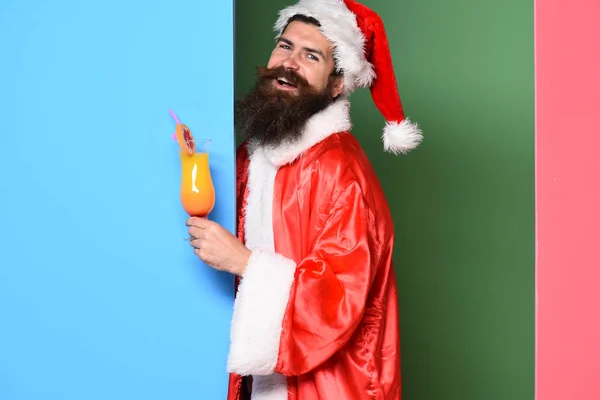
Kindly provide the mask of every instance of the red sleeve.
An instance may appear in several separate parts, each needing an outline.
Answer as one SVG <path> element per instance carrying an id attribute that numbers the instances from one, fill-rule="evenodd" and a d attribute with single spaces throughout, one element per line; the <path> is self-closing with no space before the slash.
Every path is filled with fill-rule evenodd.
<path id="1" fill-rule="evenodd" d="M 361 319 L 370 287 L 376 272 L 377 247 L 373 246 L 371 228 L 373 217 L 365 202 L 358 183 L 352 183 L 339 196 L 331 210 L 310 254 L 298 263 L 279 255 L 255 250 L 252 255 L 237 295 L 231 329 L 231 346 L 228 366 L 230 371 L 243 375 L 268 375 L 274 372 L 289 376 L 304 374 L 324 362 L 347 343 Z"/>

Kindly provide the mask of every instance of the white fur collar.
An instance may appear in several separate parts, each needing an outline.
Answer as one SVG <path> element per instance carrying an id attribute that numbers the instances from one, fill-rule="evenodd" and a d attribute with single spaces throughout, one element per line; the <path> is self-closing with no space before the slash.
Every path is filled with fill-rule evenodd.
<path id="1" fill-rule="evenodd" d="M 340 99 L 320 112 L 311 117 L 307 122 L 302 137 L 296 142 L 289 144 L 283 144 L 274 148 L 262 148 L 261 150 L 266 157 L 274 166 L 279 167 L 292 162 L 313 146 L 332 134 L 351 130 L 350 111 L 350 102 L 346 99 Z M 255 144 L 249 143 L 249 150 L 252 151 L 257 148 Z"/>

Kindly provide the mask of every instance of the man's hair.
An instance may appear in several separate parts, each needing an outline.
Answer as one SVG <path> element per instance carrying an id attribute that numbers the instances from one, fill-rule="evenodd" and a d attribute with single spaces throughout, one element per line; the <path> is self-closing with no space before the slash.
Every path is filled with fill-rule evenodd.
<path id="1" fill-rule="evenodd" d="M 295 14 L 287 20 L 286 26 L 283 28 L 282 33 L 286 30 L 287 26 L 292 22 L 297 21 L 317 26 L 317 27 L 321 27 L 321 23 L 316 19 L 314 17 L 308 16 L 301 14 Z M 332 75 L 337 76 L 343 75 L 343 71 L 338 68 L 336 60 L 334 58 L 334 69 Z"/>
<path id="2" fill-rule="evenodd" d="M 308 16 L 301 14 L 296 14 L 294 15 L 288 19 L 286 26 L 290 24 L 291 22 L 296 21 L 304 22 L 305 23 L 314 25 L 318 27 L 321 27 L 321 23 L 316 19 L 313 17 Z"/>

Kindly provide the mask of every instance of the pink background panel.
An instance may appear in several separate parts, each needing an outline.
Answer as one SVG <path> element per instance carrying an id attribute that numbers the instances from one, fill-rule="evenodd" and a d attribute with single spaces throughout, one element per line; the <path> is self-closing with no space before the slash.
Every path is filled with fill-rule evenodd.
<path id="1" fill-rule="evenodd" d="M 537 266 L 537 335 L 536 376 L 537 400 L 600 400 L 600 0 L 537 0 L 535 7 L 536 27 L 536 106 Z"/>

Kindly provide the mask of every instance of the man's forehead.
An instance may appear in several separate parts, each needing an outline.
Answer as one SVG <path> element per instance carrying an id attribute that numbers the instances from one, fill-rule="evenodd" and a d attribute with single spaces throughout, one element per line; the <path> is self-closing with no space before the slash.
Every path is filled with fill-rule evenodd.
<path id="1" fill-rule="evenodd" d="M 292 21 L 282 33 L 282 37 L 291 36 L 298 37 L 296 38 L 309 40 L 311 39 L 317 41 L 326 46 L 331 46 L 331 42 L 323 35 L 319 27 L 313 24 L 307 23 L 300 21 Z"/>
<path id="2" fill-rule="evenodd" d="M 305 46 L 310 43 L 312 46 L 316 46 L 321 50 L 329 54 L 332 48 L 332 44 L 321 32 L 318 26 L 300 21 L 292 21 L 282 33 L 280 39 L 290 42 L 296 45 Z"/>

